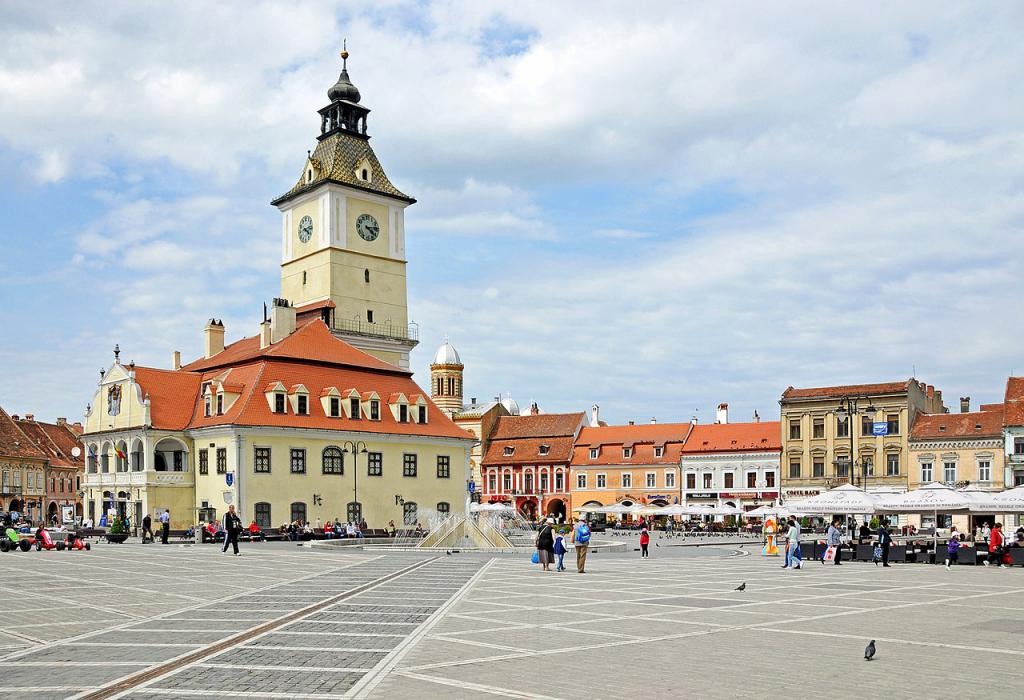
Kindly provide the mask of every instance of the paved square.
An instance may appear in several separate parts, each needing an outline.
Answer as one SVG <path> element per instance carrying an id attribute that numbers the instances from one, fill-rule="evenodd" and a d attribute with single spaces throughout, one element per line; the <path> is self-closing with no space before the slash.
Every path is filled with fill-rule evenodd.
<path id="1" fill-rule="evenodd" d="M 593 554 L 586 574 L 542 572 L 523 556 L 452 555 L 325 549 L 269 544 L 247 547 L 243 557 L 222 556 L 215 547 L 102 545 L 87 553 L 30 552 L 5 555 L 0 655 L 5 662 L 0 691 L 7 697 L 35 700 L 54 698 L 310 698 L 564 698 L 625 696 L 723 698 L 827 693 L 833 697 L 1018 698 L 1024 685 L 1024 571 L 903 564 L 884 569 L 868 564 L 823 565 L 810 561 L 801 572 L 782 571 L 778 562 L 731 547 L 660 547 L 645 561 L 632 552 Z M 868 666 L 861 655 L 868 639 L 877 639 L 878 657 Z M 746 592 L 732 590 L 746 580 Z"/>

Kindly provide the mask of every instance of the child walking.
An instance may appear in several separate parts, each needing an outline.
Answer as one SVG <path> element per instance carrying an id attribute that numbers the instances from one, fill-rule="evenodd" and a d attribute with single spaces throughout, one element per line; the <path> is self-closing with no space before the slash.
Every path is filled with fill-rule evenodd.
<path id="1" fill-rule="evenodd" d="M 641 557 L 645 558 L 649 557 L 649 552 L 648 550 L 649 546 L 650 536 L 648 531 L 645 526 L 641 531 L 640 537 Z"/>
<path id="2" fill-rule="evenodd" d="M 947 547 L 947 556 L 945 562 L 945 566 L 947 570 L 951 569 L 951 564 L 958 563 L 959 535 L 954 525 L 951 530 Z"/>
<path id="3" fill-rule="evenodd" d="M 556 571 L 564 571 L 565 569 L 563 562 L 564 556 L 567 551 L 563 533 L 560 532 L 556 534 L 554 545 L 554 552 L 557 557 L 557 562 Z"/>

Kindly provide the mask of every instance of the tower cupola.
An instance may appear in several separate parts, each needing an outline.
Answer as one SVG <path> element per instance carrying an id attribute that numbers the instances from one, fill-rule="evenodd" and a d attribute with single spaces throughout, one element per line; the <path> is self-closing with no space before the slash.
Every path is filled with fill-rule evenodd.
<path id="1" fill-rule="evenodd" d="M 339 131 L 365 139 L 369 138 L 366 132 L 366 118 L 370 110 L 359 104 L 361 97 L 359 90 L 352 82 L 347 71 L 347 59 L 350 53 L 345 48 L 340 54 L 343 60 L 343 67 L 336 83 L 328 89 L 327 94 L 331 101 L 329 105 L 319 110 L 321 118 L 321 134 L 318 138 L 322 140 Z"/>
<path id="2" fill-rule="evenodd" d="M 440 409 L 450 416 L 462 410 L 463 406 L 463 376 L 464 366 L 457 351 L 450 343 L 446 334 L 443 344 L 438 349 L 431 364 L 431 398 Z"/>

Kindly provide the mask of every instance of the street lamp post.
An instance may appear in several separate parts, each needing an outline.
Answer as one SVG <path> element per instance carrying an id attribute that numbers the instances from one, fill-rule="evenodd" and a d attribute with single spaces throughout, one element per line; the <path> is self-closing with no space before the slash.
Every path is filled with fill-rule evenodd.
<path id="1" fill-rule="evenodd" d="M 859 401 L 863 399 L 868 402 L 868 406 L 862 411 L 872 415 L 877 411 L 874 406 L 867 397 L 857 396 L 845 396 L 840 398 L 839 405 L 836 414 L 838 419 L 847 421 L 848 434 L 850 441 L 849 470 L 849 480 L 852 485 L 854 481 L 854 471 L 856 463 L 854 456 L 855 452 L 854 435 L 854 416 L 862 413 L 859 407 Z M 862 460 L 862 487 L 867 490 L 868 466 L 868 460 Z M 840 460 L 836 459 L 834 463 L 838 466 Z"/>
<path id="2" fill-rule="evenodd" d="M 364 441 L 345 441 L 343 444 L 343 454 L 353 454 L 353 502 L 358 509 L 357 527 L 358 521 L 362 521 L 362 513 L 361 506 L 358 499 L 358 473 L 357 454 L 367 454 L 367 447 Z"/>

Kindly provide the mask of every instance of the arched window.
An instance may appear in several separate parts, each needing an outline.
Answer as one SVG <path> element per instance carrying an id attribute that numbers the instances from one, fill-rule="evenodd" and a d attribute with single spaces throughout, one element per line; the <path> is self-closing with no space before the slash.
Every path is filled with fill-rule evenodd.
<path id="1" fill-rule="evenodd" d="M 370 283 L 370 272 L 368 269 L 364 269 L 364 279 L 366 283 Z"/>
<path id="2" fill-rule="evenodd" d="M 367 182 L 369 178 L 369 174 L 368 169 L 364 168 L 363 168 L 361 172 L 362 180 Z"/>
<path id="3" fill-rule="evenodd" d="M 439 515 L 447 516 L 450 512 L 450 504 L 447 502 L 439 502 L 436 506 L 436 510 Z"/>
<path id="4" fill-rule="evenodd" d="M 347 522 L 358 524 L 362 521 L 362 505 L 358 502 L 349 502 L 347 505 L 346 514 Z"/>
<path id="5" fill-rule="evenodd" d="M 331 446 L 324 449 L 322 455 L 322 474 L 344 474 L 344 455 L 340 448 Z"/>
<path id="6" fill-rule="evenodd" d="M 290 506 L 290 521 L 293 522 L 299 521 L 303 523 L 306 522 L 306 517 L 307 511 L 305 502 L 293 502 Z"/>
<path id="7" fill-rule="evenodd" d="M 406 526 L 415 526 L 417 521 L 417 504 L 413 502 L 405 502 L 403 506 L 403 524 Z"/>
<path id="8" fill-rule="evenodd" d="M 271 506 L 270 503 L 264 502 L 259 502 L 254 505 L 254 516 L 257 526 L 263 529 L 267 529 L 272 528 Z"/>

